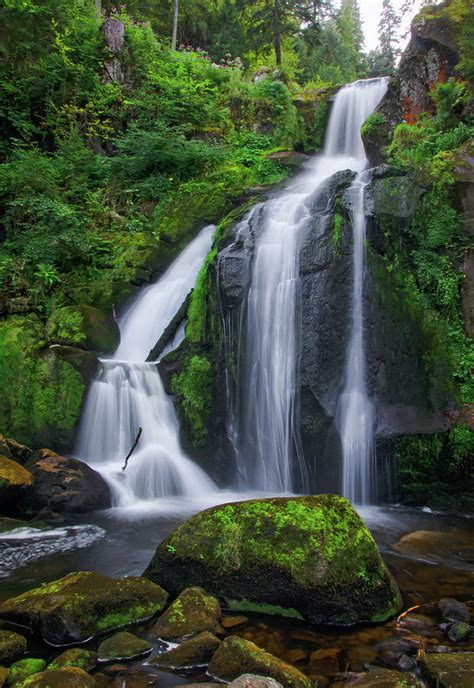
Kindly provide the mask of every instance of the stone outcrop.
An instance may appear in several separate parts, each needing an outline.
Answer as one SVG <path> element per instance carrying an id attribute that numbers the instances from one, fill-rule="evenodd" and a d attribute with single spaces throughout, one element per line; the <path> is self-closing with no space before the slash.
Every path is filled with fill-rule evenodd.
<path id="1" fill-rule="evenodd" d="M 176 593 L 192 584 L 199 585 L 225 602 L 231 609 L 259 611 L 308 619 L 312 622 L 347 625 L 361 621 L 381 621 L 395 614 L 401 605 L 397 587 L 382 560 L 372 537 L 360 518 L 346 499 L 330 495 L 321 495 L 316 497 L 280 498 L 233 503 L 208 509 L 192 517 L 173 532 L 158 548 L 144 575 Z"/>
<path id="2" fill-rule="evenodd" d="M 110 491 L 107 484 L 100 474 L 81 461 L 73 458 L 66 458 L 48 449 L 41 449 L 30 458 L 25 467 L 31 473 L 32 483 L 23 493 L 16 505 L 20 512 L 27 514 L 36 514 L 43 510 L 59 513 L 82 513 L 110 507 L 111 503 Z"/>
<path id="3" fill-rule="evenodd" d="M 455 0 L 448 0 L 440 5 L 423 8 L 413 21 L 411 28 L 411 40 L 401 59 L 397 75 L 391 79 L 386 95 L 368 120 L 369 126 L 362 126 L 362 135 L 367 155 L 372 166 L 380 164 L 384 158 L 384 149 L 390 144 L 395 126 L 403 121 L 413 124 L 422 112 L 434 112 L 434 104 L 429 93 L 437 83 L 445 81 L 456 74 L 456 66 L 459 61 L 457 39 L 459 32 L 450 9 Z"/>

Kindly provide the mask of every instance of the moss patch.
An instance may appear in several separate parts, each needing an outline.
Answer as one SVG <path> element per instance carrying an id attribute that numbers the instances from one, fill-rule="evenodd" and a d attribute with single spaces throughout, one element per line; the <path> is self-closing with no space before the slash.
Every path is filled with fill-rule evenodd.
<path id="1" fill-rule="evenodd" d="M 155 635 L 165 640 L 178 640 L 192 637 L 204 631 L 216 632 L 221 630 L 220 626 L 221 610 L 218 600 L 214 597 L 205 593 L 201 588 L 193 587 L 183 591 L 164 613 L 159 618 L 152 631 Z"/>
<path id="2" fill-rule="evenodd" d="M 9 664 L 19 658 L 27 650 L 27 641 L 22 635 L 9 631 L 0 630 L 0 663 Z"/>
<path id="3" fill-rule="evenodd" d="M 27 678 L 44 670 L 46 666 L 46 660 L 35 658 L 25 658 L 14 663 L 10 668 L 9 685 L 14 684 L 15 685 L 22 682 Z"/>

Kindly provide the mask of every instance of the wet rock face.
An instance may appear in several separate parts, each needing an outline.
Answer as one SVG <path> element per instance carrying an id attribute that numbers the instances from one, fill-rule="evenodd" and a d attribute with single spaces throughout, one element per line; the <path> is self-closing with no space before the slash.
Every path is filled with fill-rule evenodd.
<path id="1" fill-rule="evenodd" d="M 33 477 L 30 471 L 23 467 L 15 461 L 4 456 L 0 455 L 0 503 L 2 506 L 7 503 L 22 496 L 33 485 Z"/>
<path id="2" fill-rule="evenodd" d="M 101 476 L 86 464 L 76 459 L 63 457 L 48 449 L 42 449 L 35 453 L 27 463 L 26 468 L 31 472 L 33 483 L 23 494 L 17 505 L 18 510 L 26 514 L 35 514 L 44 509 L 59 513 L 83 513 L 99 509 L 107 508 L 111 506 L 110 492 L 107 484 Z"/>
<path id="3" fill-rule="evenodd" d="M 81 572 L 67 575 L 63 578 L 27 592 L 17 597 L 9 599 L 0 604 L 0 617 L 11 621 L 29 626 L 40 633 L 45 641 L 54 645 L 62 645 L 84 640 L 131 623 L 146 620 L 163 609 L 166 603 L 168 595 L 162 588 L 143 578 L 133 577 L 116 580 L 101 575 L 88 572 Z"/>
<path id="4" fill-rule="evenodd" d="M 346 625 L 364 620 L 381 621 L 396 613 L 400 603 L 399 593 L 379 554 L 371 535 L 347 499 L 330 495 L 316 497 L 282 498 L 233 503 L 208 509 L 190 518 L 159 546 L 154 557 L 144 575 L 152 580 L 159 581 L 175 594 L 193 582 L 225 601 L 231 609 L 248 610 L 306 618 L 313 622 Z"/>
<path id="5" fill-rule="evenodd" d="M 350 327 L 350 301 L 352 282 L 352 247 L 350 230 L 345 224 L 338 244 L 336 244 L 333 214 L 336 195 L 342 193 L 351 183 L 355 175 L 349 171 L 336 173 L 309 200 L 312 217 L 304 238 L 300 254 L 301 300 L 300 415 L 300 429 L 303 448 L 307 463 L 311 467 L 317 458 L 318 465 L 317 486 L 318 491 L 338 491 L 341 456 L 340 440 L 334 421 L 337 409 L 337 400 L 343 385 L 347 345 Z"/>

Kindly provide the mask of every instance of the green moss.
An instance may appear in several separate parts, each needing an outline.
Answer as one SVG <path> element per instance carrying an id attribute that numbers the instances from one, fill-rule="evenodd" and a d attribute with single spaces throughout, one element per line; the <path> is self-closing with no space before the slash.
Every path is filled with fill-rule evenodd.
<path id="1" fill-rule="evenodd" d="M 72 648 L 67 650 L 53 660 L 48 666 L 50 670 L 63 668 L 64 667 L 78 667 L 85 671 L 89 671 L 95 668 L 98 658 L 97 653 L 81 648 Z"/>
<path id="2" fill-rule="evenodd" d="M 244 599 L 245 600 L 230 599 L 226 598 L 226 603 L 229 609 L 233 611 L 239 611 L 252 612 L 260 614 L 277 615 L 291 618 L 304 619 L 303 615 L 295 609 L 291 608 L 286 608 L 276 605 L 252 602 Z"/>
<path id="3" fill-rule="evenodd" d="M 385 117 L 379 112 L 374 112 L 367 118 L 361 128 L 361 135 L 363 139 L 371 136 L 378 128 L 386 123 Z"/>
<path id="4" fill-rule="evenodd" d="M 211 409 L 213 382 L 213 370 L 211 362 L 206 356 L 192 355 L 186 362 L 182 372 L 177 375 L 173 376 L 172 383 L 173 392 L 178 395 L 182 411 L 192 433 L 193 443 L 197 446 L 203 445 L 207 438 L 208 431 L 207 427 Z"/>
<path id="5" fill-rule="evenodd" d="M 10 668 L 9 684 L 17 685 L 27 678 L 44 670 L 46 666 L 46 661 L 42 659 L 32 658 L 25 658 L 14 663 Z"/>
<path id="6" fill-rule="evenodd" d="M 48 322 L 48 338 L 53 341 L 71 345 L 80 345 L 86 341 L 86 336 L 83 330 L 84 318 L 83 314 L 78 311 L 67 308 L 59 308 L 54 311 Z"/>
<path id="7" fill-rule="evenodd" d="M 344 224 L 344 219 L 340 213 L 336 211 L 333 217 L 333 229 L 331 241 L 332 241 L 332 245 L 335 256 L 340 256 L 340 251 L 342 239 L 342 235 Z"/>
<path id="8" fill-rule="evenodd" d="M 192 519 L 192 527 L 189 522 L 175 531 L 168 542 L 176 549 L 176 556 L 211 561 L 220 572 L 230 573 L 233 569 L 254 565 L 276 566 L 288 570 L 297 583 L 305 587 L 321 580 L 321 573 L 318 564 L 323 560 L 331 564 L 331 580 L 354 580 L 361 585 L 361 573 L 370 582 L 383 573 L 383 565 L 372 537 L 357 514 L 345 499 L 330 495 L 324 503 L 313 497 L 285 500 L 252 501 L 229 505 L 202 512 Z M 245 544 L 241 547 L 232 545 L 229 549 L 228 542 L 237 540 Z M 196 541 L 192 537 L 192 532 L 196 532 Z"/>
<path id="9" fill-rule="evenodd" d="M 0 324 L 0 358 L 2 362 L 0 373 L 0 382 L 3 392 L 0 399 L 0 427 L 6 435 L 14 437 L 21 442 L 30 445 L 46 444 L 50 441 L 57 443 L 61 436 L 72 431 L 79 417 L 85 387 L 80 374 L 69 364 L 50 353 L 46 354 L 41 349 L 44 345 L 44 331 L 40 322 L 33 317 L 27 318 L 12 317 Z"/>

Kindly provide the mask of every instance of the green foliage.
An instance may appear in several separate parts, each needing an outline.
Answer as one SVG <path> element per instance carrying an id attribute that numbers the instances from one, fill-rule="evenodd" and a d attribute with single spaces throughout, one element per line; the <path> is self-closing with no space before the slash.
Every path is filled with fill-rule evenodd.
<path id="1" fill-rule="evenodd" d="M 368 137 L 381 126 L 385 123 L 385 119 L 383 115 L 378 112 L 374 112 L 368 117 L 364 123 L 361 128 L 361 134 L 362 138 Z"/>
<path id="2" fill-rule="evenodd" d="M 334 214 L 333 221 L 332 243 L 333 251 L 336 256 L 340 255 L 340 251 L 342 239 L 342 234 L 344 226 L 344 219 L 337 209 Z"/>
<path id="3" fill-rule="evenodd" d="M 57 341 L 71 345 L 80 345 L 86 341 L 86 336 L 83 330 L 83 315 L 78 311 L 72 311 L 67 308 L 59 308 L 54 310 L 48 321 L 48 327 L 47 336 L 50 341 Z"/>
<path id="4" fill-rule="evenodd" d="M 212 400 L 213 378 L 213 366 L 206 356 L 194 355 L 188 359 L 182 373 L 174 376 L 172 382 L 173 392 L 181 398 L 181 407 L 185 417 L 192 431 L 192 436 L 195 446 L 200 446 L 204 444 L 207 438 L 207 430 Z"/>

